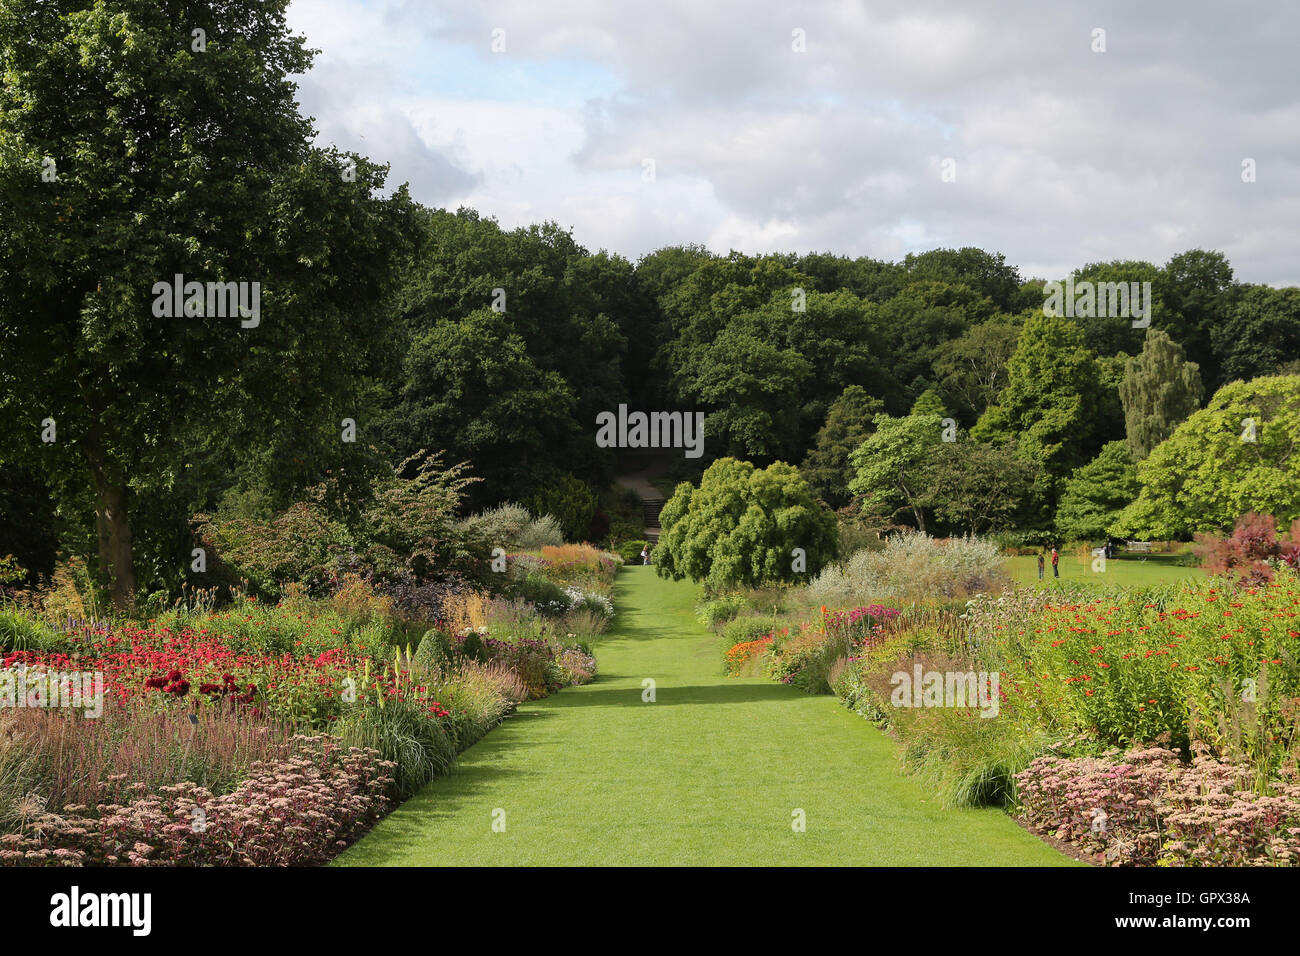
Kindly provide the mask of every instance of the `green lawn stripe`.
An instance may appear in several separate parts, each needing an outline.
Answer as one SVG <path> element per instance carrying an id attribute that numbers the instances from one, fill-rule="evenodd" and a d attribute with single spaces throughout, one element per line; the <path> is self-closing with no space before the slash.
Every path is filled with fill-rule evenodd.
<path id="1" fill-rule="evenodd" d="M 459 767 L 398 809 L 335 862 L 339 865 L 727 864 L 818 865 L 1068 865 L 1070 861 L 1028 834 L 999 810 L 944 811 L 919 784 L 897 772 L 895 743 L 830 697 L 811 697 L 776 682 L 721 677 L 717 641 L 694 619 L 695 586 L 658 579 L 651 568 L 629 567 L 620 572 L 616 589 L 617 625 L 597 649 L 602 674 L 595 683 L 531 703 L 461 756 Z M 657 682 L 657 703 L 643 703 L 641 681 L 648 676 Z M 806 833 L 791 830 L 792 810 L 806 811 Z M 492 832 L 493 810 L 505 810 L 505 832 Z"/>

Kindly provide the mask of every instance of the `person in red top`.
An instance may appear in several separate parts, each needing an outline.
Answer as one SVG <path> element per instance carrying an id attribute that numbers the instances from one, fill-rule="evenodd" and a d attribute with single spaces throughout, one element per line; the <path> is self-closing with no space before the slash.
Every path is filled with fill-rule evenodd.
<path id="1" fill-rule="evenodd" d="M 1054 577 L 1059 578 L 1059 552 L 1054 546 L 1051 553 L 1051 560 Z"/>

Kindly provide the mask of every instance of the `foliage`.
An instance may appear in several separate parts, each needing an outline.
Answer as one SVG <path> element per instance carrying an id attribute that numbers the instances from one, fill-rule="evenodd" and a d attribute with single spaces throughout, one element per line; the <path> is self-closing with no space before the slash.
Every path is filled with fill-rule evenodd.
<path id="1" fill-rule="evenodd" d="M 904 413 L 931 384 L 935 363 L 940 357 L 942 344 L 960 337 L 972 326 L 988 320 L 998 311 L 997 303 L 977 287 L 943 270 L 939 272 L 922 271 L 915 274 L 907 285 L 878 307 L 878 319 L 885 341 L 888 372 L 880 377 L 859 380 L 877 382 L 875 388 L 886 398 L 886 410 L 894 414 Z"/>
<path id="2" fill-rule="evenodd" d="M 977 442 L 960 435 L 957 441 L 941 443 L 933 448 L 922 472 L 923 491 L 918 495 L 918 504 L 923 508 L 929 508 L 939 526 L 970 535 L 986 534 L 1008 528 L 1024 510 L 1032 488 L 1040 477 L 1041 466 L 1019 455 L 1016 443 L 995 445 Z"/>
<path id="3" fill-rule="evenodd" d="M 1198 531 L 1227 531 L 1240 515 L 1250 512 L 1271 514 L 1286 524 L 1300 515 L 1300 376 L 1270 376 L 1226 385 L 1213 396 L 1205 408 L 1194 413 L 1137 468 L 1141 494 L 1123 513 L 1113 529 L 1120 536 L 1147 538 L 1185 538 Z"/>
<path id="4" fill-rule="evenodd" d="M 726 455 L 769 459 L 793 457 L 808 447 L 813 433 L 826 418 L 828 406 L 852 383 L 890 378 L 878 357 L 885 351 L 872 305 L 846 289 L 818 290 L 813 279 L 778 257 L 749 257 L 735 252 L 726 258 L 708 258 L 660 300 L 673 332 L 661 350 L 659 364 L 670 371 L 672 394 L 677 400 L 706 411 L 706 432 Z M 800 403 L 791 403 L 790 395 L 800 395 Z"/>
<path id="5" fill-rule="evenodd" d="M 1134 315 L 1122 314 L 1120 309 L 1113 310 L 1116 314 L 1103 314 L 1110 310 L 1102 308 L 1102 287 L 1107 283 L 1115 283 L 1131 289 L 1132 283 L 1151 282 L 1152 301 L 1148 302 L 1150 327 L 1167 328 L 1170 324 L 1165 307 L 1156 294 L 1162 285 L 1160 268 L 1149 262 L 1129 260 L 1089 263 L 1074 272 L 1076 295 L 1079 281 L 1091 281 L 1097 293 L 1092 317 L 1077 315 L 1069 320 L 1083 331 L 1083 343 L 1088 350 L 1101 358 L 1121 353 L 1134 354 L 1140 349 L 1144 334 L 1142 329 L 1133 327 Z"/>
<path id="6" fill-rule="evenodd" d="M 924 490 L 923 477 L 936 447 L 941 441 L 942 423 L 941 416 L 934 414 L 912 414 L 901 418 L 881 414 L 874 419 L 875 432 L 849 456 L 855 475 L 849 484 L 849 490 L 892 511 L 910 509 L 918 530 L 924 533 L 926 526 L 922 503 Z"/>
<path id="7" fill-rule="evenodd" d="M 572 475 L 564 475 L 549 484 L 530 499 L 529 504 L 535 513 L 553 516 L 558 523 L 566 539 L 570 541 L 583 541 L 588 538 L 593 518 L 596 513 L 597 497 L 586 485 Z"/>
<path id="8" fill-rule="evenodd" d="M 1211 391 L 1225 383 L 1221 370 L 1221 359 L 1215 348 L 1215 330 L 1225 327 L 1236 293 L 1233 271 L 1225 256 L 1219 252 L 1194 249 L 1173 256 L 1165 265 L 1156 288 L 1159 298 L 1169 317 L 1168 326 L 1162 325 L 1184 350 L 1188 360 L 1198 364 L 1206 388 Z"/>
<path id="9" fill-rule="evenodd" d="M 372 749 L 393 764 L 393 791 L 396 798 L 402 800 L 409 798 L 432 779 L 447 772 L 455 761 L 456 743 L 445 720 L 431 720 L 428 709 L 422 701 L 392 697 L 380 705 L 350 712 L 337 726 L 336 731 L 347 744 L 354 747 Z"/>
<path id="10" fill-rule="evenodd" d="M 434 674 L 439 672 L 443 666 L 451 662 L 453 657 L 453 645 L 451 635 L 439 628 L 429 628 L 423 635 L 416 649 L 413 661 L 415 667 L 427 674 Z"/>
<path id="11" fill-rule="evenodd" d="M 697 609 L 697 617 L 703 625 L 711 629 L 720 624 L 725 624 L 750 607 L 750 603 L 742 594 L 736 593 L 722 595 L 714 599 L 702 602 Z"/>
<path id="12" fill-rule="evenodd" d="M 1213 575 L 1232 574 L 1241 584 L 1262 585 L 1272 581 L 1274 568 L 1282 561 L 1294 568 L 1300 563 L 1300 520 L 1293 522 L 1289 534 L 1279 537 L 1275 520 L 1270 516 L 1249 513 L 1238 519 L 1232 535 L 1228 537 L 1210 534 L 1198 535 L 1195 550 L 1206 572 Z"/>
<path id="13" fill-rule="evenodd" d="M 1176 427 L 1200 406 L 1203 389 L 1198 365 L 1185 361 L 1183 349 L 1164 332 L 1154 327 L 1147 330 L 1141 354 L 1126 361 L 1124 377 L 1119 386 L 1119 393 L 1123 404 L 1128 445 L 1134 459 L 1141 460 L 1170 435 Z"/>
<path id="14" fill-rule="evenodd" d="M 484 510 L 462 521 L 459 526 L 468 533 L 496 547 L 501 547 L 506 550 L 529 550 L 542 546 L 533 542 L 537 537 L 536 529 L 539 520 L 521 505 L 507 502 L 498 506 Z M 547 544 L 557 544 L 561 541 L 543 541 Z"/>
<path id="15" fill-rule="evenodd" d="M 770 635 L 773 630 L 773 619 L 768 617 L 740 616 L 730 620 L 724 625 L 722 633 L 723 642 L 728 648 L 739 644 L 757 640 Z"/>
<path id="16" fill-rule="evenodd" d="M 585 612 L 599 616 L 607 620 L 613 617 L 614 611 L 613 605 L 610 599 L 601 593 L 593 591 L 586 591 L 578 587 L 570 586 L 564 590 L 570 611 Z"/>
<path id="17" fill-rule="evenodd" d="M 833 508 L 843 507 L 850 499 L 848 488 L 854 473 L 848 458 L 870 434 L 875 416 L 884 410 L 880 399 L 869 395 L 860 385 L 849 385 L 830 406 L 824 423 L 817 433 L 813 445 L 800 467 L 801 473 L 815 494 Z"/>
<path id="18" fill-rule="evenodd" d="M 725 457 L 708 467 L 698 488 L 682 483 L 660 513 L 662 532 L 655 554 L 657 574 L 674 579 L 686 577 L 702 582 L 711 593 L 738 586 L 751 587 L 774 581 L 796 581 L 804 572 L 795 570 L 795 548 L 803 549 L 807 571 L 814 574 L 835 552 L 835 517 L 815 500 L 796 469 L 780 461 L 762 470 L 748 463 Z"/>
<path id="19" fill-rule="evenodd" d="M 1123 510 L 1138 494 L 1137 470 L 1125 442 L 1114 441 L 1106 444 L 1096 459 L 1075 471 L 1065 484 L 1056 515 L 1056 528 L 1064 541 L 1088 541 L 1104 538 Z"/>
<path id="20" fill-rule="evenodd" d="M 808 586 L 808 600 L 834 607 L 841 607 L 884 598 L 901 601 L 931 601 L 938 597 L 953 598 L 993 589 L 1006 580 L 1005 562 L 997 545 L 990 540 L 968 536 L 941 541 L 917 532 L 905 532 L 888 537 L 884 549 L 859 551 L 843 564 L 830 565 Z"/>
<path id="21" fill-rule="evenodd" d="M 642 561 L 641 551 L 649 547 L 649 542 L 644 539 L 637 539 L 624 542 L 618 546 L 617 552 L 626 565 L 639 565 Z"/>
<path id="22" fill-rule="evenodd" d="M 1008 366 L 1008 382 L 995 403 L 982 416 L 970 433 L 973 439 L 998 443 L 1017 442 L 1021 454 L 1040 463 L 1050 477 L 1061 478 L 1093 457 L 1101 443 L 1095 406 L 1102 391 L 1100 370 L 1094 355 L 1085 347 L 1082 329 L 1065 319 L 1036 314 L 1026 319 Z"/>
<path id="23" fill-rule="evenodd" d="M 972 326 L 958 337 L 939 344 L 933 366 L 933 370 L 938 389 L 945 402 L 964 423 L 972 426 L 998 396 L 1007 383 L 1007 365 L 1016 348 L 1021 317 L 999 315 Z"/>
<path id="24" fill-rule="evenodd" d="M 915 416 L 934 416 L 942 419 L 947 417 L 947 411 L 939 394 L 934 388 L 930 387 L 920 394 L 914 402 L 909 414 Z"/>
<path id="25" fill-rule="evenodd" d="M 562 586 L 542 572 L 515 568 L 510 575 L 510 581 L 505 593 L 541 608 L 556 608 L 567 607 L 567 600 Z"/>
<path id="26" fill-rule="evenodd" d="M 465 476 L 466 465 L 444 466 L 440 454 L 405 463 L 375 480 L 361 512 L 350 524 L 329 511 L 330 487 L 324 484 L 311 489 L 308 497 L 269 519 L 239 518 L 224 520 L 217 516 L 195 515 L 194 523 L 202 541 L 229 570 L 230 575 L 249 581 L 264 595 L 276 594 L 287 582 L 301 582 L 317 593 L 337 581 L 340 571 L 363 572 L 384 583 L 415 582 L 458 574 L 481 576 L 489 555 L 482 540 L 454 517 L 466 488 L 475 480 Z"/>
<path id="27" fill-rule="evenodd" d="M 1233 304 L 1224 322 L 1212 328 L 1211 335 L 1215 353 L 1222 364 L 1223 380 L 1242 379 L 1278 374 L 1284 363 L 1295 360 L 1300 354 L 1300 289 L 1292 288 L 1279 289 L 1260 285 L 1248 285 L 1236 291 Z"/>
<path id="28" fill-rule="evenodd" d="M 48 488 L 38 476 L 27 470 L 7 464 L 5 454 L 0 453 L 0 514 L 5 518 L 0 524 L 0 586 L 30 581 L 32 576 L 51 573 L 58 557 L 58 543 L 61 524 Z"/>
<path id="29" fill-rule="evenodd" d="M 593 445 L 587 423 L 623 399 L 625 374 L 636 372 L 649 361 L 633 333 L 648 319 L 650 306 L 625 259 L 603 253 L 591 254 L 554 222 L 508 230 L 472 210 L 420 210 L 419 246 L 405 278 L 401 303 L 402 371 L 385 382 L 384 410 L 377 424 L 385 448 L 397 459 L 415 453 L 426 435 L 439 435 L 454 460 L 469 459 L 484 482 L 471 491 L 471 503 L 476 509 L 505 500 L 526 503 L 566 472 L 592 487 L 604 487 L 611 476 L 610 453 Z M 564 529 L 571 539 L 580 540 L 588 534 L 586 527 Z M 565 525 L 565 516 L 532 506 L 534 514 L 553 513 Z"/>
<path id="30" fill-rule="evenodd" d="M 120 610 L 134 604 L 138 557 L 149 587 L 178 584 L 187 504 L 229 480 L 232 455 L 282 489 L 330 467 L 364 463 L 364 445 L 339 443 L 339 421 L 362 408 L 361 384 L 387 361 L 391 295 L 414 230 L 406 188 L 380 199 L 387 170 L 361 157 L 314 147 L 312 123 L 298 111 L 292 77 L 308 72 L 313 52 L 285 25 L 286 0 L 238 0 L 206 8 L 207 52 L 194 56 L 184 46 L 194 24 L 191 11 L 139 0 L 81 8 L 17 0 L 0 10 L 0 59 L 7 65 L 0 110 L 0 299 L 6 360 L 25 369 L 23 376 L 0 376 L 0 422 L 22 429 L 6 436 L 5 448 L 44 478 L 64 510 L 98 533 L 99 570 Z M 157 317 L 151 308 L 155 285 L 178 275 L 189 281 L 258 282 L 262 291 L 258 315 Z M 32 424 L 55 419 L 59 440 L 45 444 Z M 55 160 L 58 178 L 42 181 L 44 157 Z M 339 188 L 344 163 L 355 165 L 355 180 Z"/>
<path id="31" fill-rule="evenodd" d="M 521 550 L 536 551 L 548 546 L 560 546 L 566 541 L 559 521 L 548 513 L 533 520 L 523 531 L 518 540 L 517 545 Z"/>
<path id="32" fill-rule="evenodd" d="M 324 512 L 317 499 L 295 503 L 269 520 L 241 519 L 225 521 L 201 513 L 193 518 L 201 544 L 232 568 L 232 575 L 248 581 L 261 594 L 274 594 L 282 582 L 302 582 L 317 591 L 325 585 L 341 557 L 351 549 L 352 541 L 347 529 Z"/>

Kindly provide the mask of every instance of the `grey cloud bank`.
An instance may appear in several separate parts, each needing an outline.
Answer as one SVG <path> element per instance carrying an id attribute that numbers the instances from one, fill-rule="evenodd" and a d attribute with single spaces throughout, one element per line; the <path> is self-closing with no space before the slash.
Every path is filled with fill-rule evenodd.
<path id="1" fill-rule="evenodd" d="M 822 251 L 893 258 L 934 247 L 973 245 L 1002 252 L 1028 276 L 1057 277 L 1089 261 L 1137 257 L 1158 262 L 1193 246 L 1220 249 L 1245 281 L 1300 285 L 1300 107 L 1293 67 L 1300 12 L 1294 5 L 1063 3 L 691 3 L 669 0 L 654 7 L 512 0 L 472 7 L 448 2 L 297 0 L 290 15 L 324 56 L 304 82 L 304 100 L 328 139 L 393 165 L 392 181 L 411 180 L 415 198 L 434 205 L 471 205 L 511 226 L 554 218 L 586 245 L 635 257 L 667 243 L 700 242 L 718 251 Z M 430 57 L 455 58 L 454 80 L 429 78 Z M 508 52 L 492 54 L 491 33 L 504 28 Z M 591 75 L 591 94 L 575 103 L 569 93 Z M 1241 181 L 1245 157 L 1257 162 L 1257 181 Z M 655 159 L 656 180 L 640 181 L 645 158 Z M 806 53 L 793 50 L 795 29 L 805 31 Z M 1096 28 L 1105 29 L 1105 52 L 1094 52 Z M 953 182 L 939 175 L 945 159 L 953 159 Z"/>

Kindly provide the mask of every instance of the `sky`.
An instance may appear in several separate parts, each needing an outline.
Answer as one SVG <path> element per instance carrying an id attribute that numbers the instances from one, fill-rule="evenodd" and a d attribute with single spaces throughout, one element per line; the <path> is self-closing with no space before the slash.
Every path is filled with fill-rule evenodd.
<path id="1" fill-rule="evenodd" d="M 320 140 L 391 164 L 390 183 L 409 182 L 414 199 L 434 207 L 471 207 L 510 228 L 553 219 L 589 249 L 613 251 L 633 260 L 664 245 L 696 243 L 719 252 L 825 252 L 890 260 L 934 248 L 972 246 L 1004 253 L 1025 277 L 1059 278 L 1088 262 L 1140 258 L 1160 264 L 1190 247 L 1223 251 L 1241 281 L 1300 286 L 1300 4 L 1290 2 L 1100 2 L 764 0 L 603 0 L 292 0 L 289 24 L 320 52 L 298 91 L 304 111 L 315 118 Z"/>

